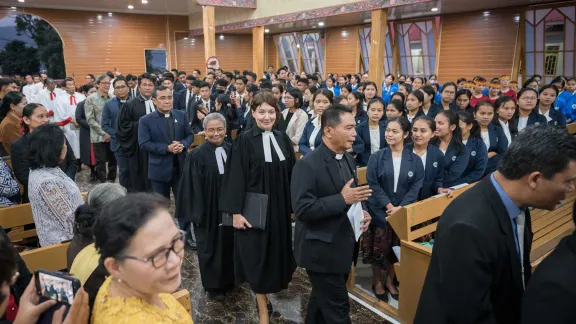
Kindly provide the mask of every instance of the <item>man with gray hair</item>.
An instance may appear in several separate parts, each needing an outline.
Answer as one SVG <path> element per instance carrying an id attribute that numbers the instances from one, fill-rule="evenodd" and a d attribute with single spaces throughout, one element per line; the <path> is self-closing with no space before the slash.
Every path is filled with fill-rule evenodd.
<path id="1" fill-rule="evenodd" d="M 85 107 L 86 120 L 90 127 L 90 142 L 92 143 L 96 162 L 95 170 L 97 175 L 98 180 L 102 183 L 108 181 L 114 182 L 116 177 L 116 169 L 117 163 L 114 155 L 110 148 L 110 144 L 111 136 L 104 131 L 102 127 L 102 112 L 105 104 L 110 98 L 108 93 L 110 88 L 111 82 L 109 77 L 104 74 L 100 74 L 96 79 L 95 83 L 99 90 L 86 98 Z M 108 161 L 108 174 L 106 171 L 106 164 Z"/>

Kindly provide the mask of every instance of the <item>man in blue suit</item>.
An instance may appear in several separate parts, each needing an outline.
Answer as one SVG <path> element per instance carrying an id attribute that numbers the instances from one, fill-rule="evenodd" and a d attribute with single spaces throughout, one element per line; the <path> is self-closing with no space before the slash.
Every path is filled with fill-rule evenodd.
<path id="1" fill-rule="evenodd" d="M 185 160 L 186 151 L 193 141 L 194 136 L 188 123 L 186 112 L 173 109 L 173 104 L 172 89 L 165 86 L 160 86 L 155 90 L 152 100 L 158 110 L 140 118 L 138 132 L 138 140 L 140 148 L 148 152 L 148 178 L 151 183 L 152 190 L 170 199 L 170 189 L 174 193 L 174 197 L 177 197 L 178 186 Z"/>
<path id="2" fill-rule="evenodd" d="M 115 125 L 117 116 L 121 108 L 129 98 L 129 88 L 127 79 L 119 75 L 114 81 L 113 84 L 114 93 L 115 97 L 106 102 L 103 109 L 101 123 L 104 131 L 111 136 L 110 145 L 110 149 L 114 154 L 116 158 L 119 170 L 119 183 L 126 188 L 130 190 L 130 174 L 128 162 L 129 158 L 128 154 L 122 150 L 116 138 L 115 131 Z"/>

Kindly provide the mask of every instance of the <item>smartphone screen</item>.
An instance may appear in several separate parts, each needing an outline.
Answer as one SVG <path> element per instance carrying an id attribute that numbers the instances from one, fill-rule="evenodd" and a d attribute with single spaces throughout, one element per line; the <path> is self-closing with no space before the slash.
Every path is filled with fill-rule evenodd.
<path id="1" fill-rule="evenodd" d="M 57 301 L 60 303 L 71 305 L 74 298 L 75 288 L 74 282 L 77 279 L 57 274 L 53 274 L 43 271 L 37 271 L 37 284 L 38 294 L 46 299 L 52 299 Z"/>

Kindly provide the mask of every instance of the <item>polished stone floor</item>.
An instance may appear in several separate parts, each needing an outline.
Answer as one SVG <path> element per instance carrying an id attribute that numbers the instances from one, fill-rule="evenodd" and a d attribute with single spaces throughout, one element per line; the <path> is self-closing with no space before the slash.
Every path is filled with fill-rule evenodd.
<path id="1" fill-rule="evenodd" d="M 197 256 L 194 250 L 187 248 L 182 269 L 182 287 L 190 291 L 193 313 L 194 324 L 218 324 L 223 323 L 246 324 L 258 323 L 258 317 L 254 294 L 246 284 L 240 286 L 228 293 L 227 299 L 221 302 L 209 300 L 202 288 Z M 274 307 L 274 313 L 271 323 L 304 323 L 307 305 L 311 287 L 305 271 L 298 268 L 288 289 L 277 294 L 272 294 L 268 296 Z M 385 320 L 353 300 L 350 300 L 351 311 L 350 311 L 352 323 L 357 324 L 372 324 L 389 323 Z M 89 170 L 85 168 L 77 174 L 76 181 L 82 192 L 88 191 L 96 184 L 89 181 Z"/>

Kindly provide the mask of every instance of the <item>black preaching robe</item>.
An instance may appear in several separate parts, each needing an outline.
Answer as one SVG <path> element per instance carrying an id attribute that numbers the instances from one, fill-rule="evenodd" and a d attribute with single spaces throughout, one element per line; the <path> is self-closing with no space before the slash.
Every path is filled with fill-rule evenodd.
<path id="1" fill-rule="evenodd" d="M 235 230 L 235 271 L 237 280 L 248 282 L 254 292 L 260 294 L 275 293 L 287 288 L 296 267 L 292 249 L 291 205 L 290 194 L 290 182 L 292 170 L 295 162 L 295 156 L 292 144 L 287 135 L 276 130 L 272 131 L 275 138 L 285 158 L 284 162 L 279 160 L 271 142 L 271 150 L 272 162 L 265 162 L 262 134 L 264 131 L 256 126 L 240 134 L 234 142 L 226 167 L 219 206 L 221 211 L 237 214 L 242 214 L 244 200 L 247 192 L 267 194 L 269 198 L 268 203 L 266 226 L 265 230 L 252 229 L 242 230 Z"/>
<path id="2" fill-rule="evenodd" d="M 116 137 L 120 146 L 129 156 L 129 166 L 131 182 L 131 188 L 129 188 L 131 192 L 140 192 L 151 191 L 150 181 L 148 179 L 148 152 L 140 149 L 138 141 L 138 127 L 139 119 L 146 114 L 145 100 L 142 96 L 138 96 L 127 101 L 121 108 L 118 115 L 115 127 Z"/>
<path id="3" fill-rule="evenodd" d="M 217 146 L 209 142 L 205 142 L 187 155 L 176 200 L 176 211 L 175 216 L 181 220 L 194 223 L 194 229 L 196 237 L 198 259 L 203 287 L 207 290 L 225 290 L 233 287 L 235 281 L 233 264 L 234 256 L 234 231 L 232 227 L 221 226 L 221 214 L 218 207 L 220 193 L 223 176 L 219 173 L 215 152 Z M 230 157 L 231 143 L 223 142 L 222 147 L 226 151 L 226 156 Z"/>

